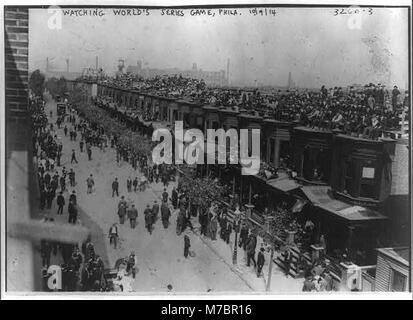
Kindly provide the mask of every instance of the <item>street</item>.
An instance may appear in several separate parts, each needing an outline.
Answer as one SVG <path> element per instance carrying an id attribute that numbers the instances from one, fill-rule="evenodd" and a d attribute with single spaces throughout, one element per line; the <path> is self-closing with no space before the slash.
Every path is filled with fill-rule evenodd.
<path id="1" fill-rule="evenodd" d="M 63 131 L 64 125 L 56 131 L 63 144 L 63 151 L 61 163 L 68 171 L 72 167 L 76 174 L 76 186 L 72 188 L 68 186 L 69 192 L 76 189 L 80 223 L 90 229 L 96 253 L 101 256 L 106 268 L 114 266 L 117 259 L 128 256 L 134 250 L 138 259 L 138 272 L 132 286 L 133 290 L 139 292 L 169 292 L 167 286 L 172 285 L 172 292 L 188 292 L 238 291 L 246 292 L 251 291 L 250 287 L 209 249 L 197 235 L 187 231 L 191 241 L 191 250 L 195 252 L 196 256 L 185 259 L 183 255 L 183 234 L 177 237 L 175 228 L 176 214 L 172 212 L 169 229 L 164 229 L 159 219 L 151 236 L 145 228 L 143 211 L 148 203 L 152 206 L 155 199 L 159 201 L 159 197 L 163 190 L 162 183 L 152 184 L 145 192 L 127 193 L 126 180 L 128 176 L 135 177 L 140 175 L 138 171 L 134 171 L 130 165 L 125 163 L 117 165 L 115 150 L 109 148 L 104 152 L 95 147 L 92 148 L 92 160 L 88 161 L 86 152 L 80 153 L 79 141 L 70 141 L 69 134 L 66 138 Z M 109 246 L 108 231 L 113 222 L 118 222 L 117 209 L 119 197 L 111 197 L 111 184 L 116 176 L 119 181 L 119 193 L 134 202 L 139 212 L 136 229 L 131 229 L 128 221 L 123 225 L 119 225 L 119 244 L 117 249 Z M 63 215 L 56 215 L 57 210 L 55 200 L 49 215 L 54 218 L 56 222 L 68 223 L 67 204 Z M 56 117 L 56 103 L 47 95 L 46 115 L 53 111 L 53 117 L 50 122 L 55 123 Z M 86 179 L 92 173 L 95 180 L 95 191 L 91 194 L 86 194 Z M 71 152 L 75 148 L 78 163 L 70 164 Z M 66 190 L 64 194 L 67 203 L 69 194 Z M 173 188 L 170 184 L 168 192 Z"/>

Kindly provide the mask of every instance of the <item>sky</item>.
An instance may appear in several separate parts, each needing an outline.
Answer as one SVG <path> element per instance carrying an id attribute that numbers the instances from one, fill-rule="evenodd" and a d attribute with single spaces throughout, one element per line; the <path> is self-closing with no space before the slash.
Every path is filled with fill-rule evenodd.
<path id="1" fill-rule="evenodd" d="M 47 56 L 53 70 L 66 70 L 66 59 L 69 59 L 70 71 L 78 71 L 95 65 L 95 57 L 99 56 L 99 65 L 109 74 L 114 72 L 120 58 L 125 59 L 125 65 L 136 65 L 138 60 L 142 60 L 145 67 L 190 69 L 193 63 L 197 63 L 198 68 L 208 71 L 226 70 L 228 58 L 230 61 L 230 81 L 232 85 L 248 86 L 253 85 L 287 86 L 289 71 L 296 85 L 300 87 L 317 88 L 324 84 L 329 87 L 381 82 L 389 86 L 397 85 L 405 89 L 408 79 L 408 9 L 390 8 L 374 8 L 358 14 L 336 14 L 335 8 L 275 8 L 275 15 L 255 16 L 247 9 L 237 9 L 237 15 L 220 15 L 218 9 L 211 10 L 215 16 L 191 16 L 190 10 L 183 10 L 184 16 L 162 16 L 160 10 L 150 10 L 149 15 L 131 16 L 116 16 L 111 8 L 102 8 L 103 16 L 76 16 L 62 15 L 60 11 L 49 12 L 45 9 L 29 9 L 29 70 L 45 69 Z"/>

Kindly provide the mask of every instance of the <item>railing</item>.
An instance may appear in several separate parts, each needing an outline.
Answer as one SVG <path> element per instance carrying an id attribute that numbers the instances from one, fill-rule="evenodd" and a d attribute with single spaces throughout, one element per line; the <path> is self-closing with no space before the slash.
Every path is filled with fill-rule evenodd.
<path id="1" fill-rule="evenodd" d="M 362 266 L 361 269 L 362 275 L 361 286 L 361 290 L 364 291 L 370 292 L 375 291 L 375 277 L 376 265 L 372 265 L 374 266 Z"/>

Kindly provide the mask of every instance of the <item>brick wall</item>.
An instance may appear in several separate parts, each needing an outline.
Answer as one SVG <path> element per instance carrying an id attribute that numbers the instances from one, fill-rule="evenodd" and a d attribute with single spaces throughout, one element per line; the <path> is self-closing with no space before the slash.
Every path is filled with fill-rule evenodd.
<path id="1" fill-rule="evenodd" d="M 6 143 L 7 153 L 9 157 L 12 150 L 27 150 L 27 142 L 30 142 L 28 129 L 29 125 L 27 112 L 28 102 L 28 9 L 20 7 L 7 6 L 4 8 L 5 34 L 5 93 L 7 144 Z"/>
<path id="2" fill-rule="evenodd" d="M 5 118 L 6 140 L 6 217 L 7 241 L 6 256 L 7 260 L 6 269 L 6 291 L 31 291 L 38 287 L 38 273 L 39 268 L 34 266 L 35 252 L 31 241 L 10 237 L 10 230 L 16 222 L 21 222 L 31 218 L 31 205 L 30 186 L 33 181 L 33 164 L 31 154 L 31 129 L 28 112 L 28 8 L 4 6 L 5 36 Z"/>

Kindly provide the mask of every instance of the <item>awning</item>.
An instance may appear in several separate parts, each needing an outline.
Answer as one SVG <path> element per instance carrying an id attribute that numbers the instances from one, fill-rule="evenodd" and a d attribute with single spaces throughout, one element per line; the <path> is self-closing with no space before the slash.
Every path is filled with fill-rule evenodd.
<path id="1" fill-rule="evenodd" d="M 301 185 L 294 180 L 292 179 L 287 178 L 283 179 L 274 179 L 267 181 L 267 184 L 274 188 L 284 192 L 288 192 L 295 189 L 302 187 Z"/>
<path id="2" fill-rule="evenodd" d="M 305 186 L 301 188 L 303 192 L 312 203 L 313 205 L 325 210 L 326 211 L 333 214 L 338 217 L 351 221 L 381 220 L 387 219 L 388 218 L 376 211 L 366 208 L 360 206 L 356 206 L 333 198 L 329 191 L 329 187 L 325 186 Z"/>

